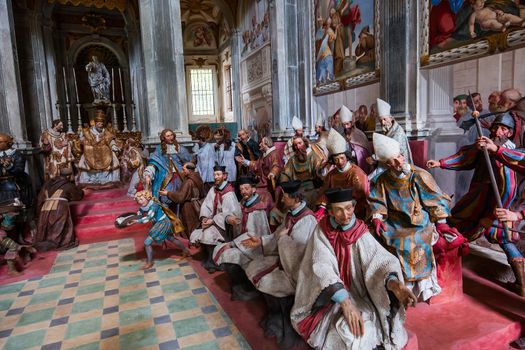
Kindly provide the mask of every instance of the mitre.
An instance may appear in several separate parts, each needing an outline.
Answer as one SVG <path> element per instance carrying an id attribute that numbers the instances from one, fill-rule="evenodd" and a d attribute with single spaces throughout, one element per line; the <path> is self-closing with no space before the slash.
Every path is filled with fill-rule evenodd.
<path id="1" fill-rule="evenodd" d="M 389 160 L 399 156 L 400 152 L 400 146 L 399 142 L 391 138 L 384 135 L 377 133 L 373 133 L 373 145 L 376 156 L 378 160 L 382 162 L 386 162 Z"/>
<path id="2" fill-rule="evenodd" d="M 328 137 L 327 136 L 326 146 L 328 150 L 330 155 L 335 155 L 343 153 L 347 150 L 347 143 L 343 136 L 339 133 L 333 128 L 329 130 Z"/>
<path id="3" fill-rule="evenodd" d="M 295 130 L 302 130 L 303 128 L 303 124 L 301 120 L 295 116 L 294 116 L 292 120 L 292 128 Z"/>
<path id="4" fill-rule="evenodd" d="M 390 112 L 391 108 L 390 104 L 389 104 L 385 101 L 381 99 L 377 98 L 377 106 L 378 116 L 381 117 L 391 116 Z"/>
<path id="5" fill-rule="evenodd" d="M 325 124 L 324 117 L 321 113 L 317 118 L 316 123 L 315 121 L 315 126 L 325 127 L 324 126 Z"/>
<path id="6" fill-rule="evenodd" d="M 353 114 L 351 110 L 349 109 L 344 105 L 342 105 L 341 109 L 340 107 L 339 115 L 342 123 L 349 122 L 351 122 L 353 118 Z"/>

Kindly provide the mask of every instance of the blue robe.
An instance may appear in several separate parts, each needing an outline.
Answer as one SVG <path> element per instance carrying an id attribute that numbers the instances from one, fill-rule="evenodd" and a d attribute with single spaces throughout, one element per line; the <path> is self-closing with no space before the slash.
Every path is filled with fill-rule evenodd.
<path id="1" fill-rule="evenodd" d="M 378 178 L 375 186 L 371 191 L 369 199 L 373 216 L 377 214 L 382 214 L 387 230 L 382 234 L 384 241 L 389 248 L 395 252 L 400 260 L 406 280 L 413 282 L 428 278 L 431 274 L 434 267 L 434 260 L 432 248 L 432 237 L 434 229 L 433 223 L 446 218 L 450 215 L 450 199 L 448 195 L 442 192 L 429 173 L 418 167 L 412 165 L 412 171 L 403 178 L 398 178 L 389 171 L 383 172 Z"/>
<path id="2" fill-rule="evenodd" d="M 159 196 L 159 191 L 164 189 L 170 192 L 175 192 L 181 187 L 181 180 L 179 175 L 182 171 L 182 166 L 187 162 L 191 160 L 191 155 L 185 147 L 179 145 L 178 153 L 172 154 L 170 155 L 161 153 L 160 144 L 151 156 L 148 162 L 148 167 L 153 166 L 155 170 L 155 175 L 152 184 L 152 194 L 164 203 L 168 203 L 172 202 L 165 196 Z"/>

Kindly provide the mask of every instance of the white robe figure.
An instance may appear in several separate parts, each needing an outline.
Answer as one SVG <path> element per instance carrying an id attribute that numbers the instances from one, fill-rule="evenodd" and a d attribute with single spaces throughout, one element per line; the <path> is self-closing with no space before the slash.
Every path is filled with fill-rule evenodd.
<path id="1" fill-rule="evenodd" d="M 302 202 L 300 207 L 293 211 L 288 213 L 283 223 L 277 228 L 276 232 L 285 227 L 290 228 L 288 235 L 279 238 L 274 234 L 261 237 L 262 241 L 262 252 L 263 256 L 250 262 L 245 269 L 246 275 L 258 290 L 264 293 L 269 294 L 275 297 L 286 297 L 294 294 L 298 270 L 306 248 L 306 245 L 317 223 L 313 213 L 306 206 L 306 202 Z"/>
<path id="2" fill-rule="evenodd" d="M 199 218 L 209 218 L 213 220 L 213 225 L 205 229 L 198 228 L 192 232 L 190 238 L 190 242 L 193 244 L 199 243 L 209 245 L 216 245 L 225 241 L 227 241 L 223 235 L 226 230 L 226 218 L 231 215 L 236 217 L 241 218 L 241 209 L 232 186 L 225 181 L 217 190 L 216 185 L 210 189 L 201 207 Z M 214 213 L 214 203 L 216 195 L 221 195 L 222 199 L 218 201 L 217 207 Z"/>
<path id="3" fill-rule="evenodd" d="M 237 175 L 237 168 L 235 160 L 235 150 L 236 148 L 234 143 L 232 143 L 229 149 L 225 150 L 225 145 L 221 144 L 215 151 L 216 155 L 216 161 L 217 165 L 221 166 L 225 166 L 228 174 L 228 182 L 232 182 L 236 181 Z"/>
<path id="4" fill-rule="evenodd" d="M 383 248 L 369 232 L 365 232 L 351 247 L 350 261 L 347 267 L 351 269 L 351 285 L 346 287 L 351 303 L 361 312 L 364 323 L 364 335 L 358 339 L 353 335 L 341 311 L 340 304 L 329 302 L 329 308 L 310 334 L 306 342 L 315 349 L 348 349 L 371 350 L 382 344 L 385 349 L 401 349 L 408 342 L 408 336 L 403 326 L 405 311 L 403 307 L 397 307 L 398 299 L 391 300 L 386 288 L 387 279 L 394 275 L 403 282 L 403 275 L 398 259 Z M 324 289 L 338 283 L 343 284 L 335 252 L 320 226 L 317 226 L 304 254 L 304 258 L 298 272 L 295 302 L 291 312 L 292 325 L 300 333 L 299 323 L 310 316 L 318 298 Z"/>
<path id="5" fill-rule="evenodd" d="M 206 142 L 195 152 L 197 156 L 197 162 L 196 166 L 201 177 L 203 182 L 207 183 L 214 182 L 213 171 L 214 166 L 216 161 L 216 157 L 215 150 L 213 144 Z"/>
<path id="6" fill-rule="evenodd" d="M 260 202 L 259 195 L 256 193 L 257 202 L 249 206 L 255 208 L 248 213 L 249 207 L 243 205 L 243 219 L 246 220 L 246 226 L 239 236 L 231 242 L 227 242 L 219 245 L 214 249 L 213 259 L 216 265 L 227 263 L 236 264 L 245 269 L 248 264 L 253 260 L 262 257 L 262 248 L 247 248 L 243 246 L 241 242 L 248 239 L 252 236 L 263 237 L 271 234 L 266 212 L 264 208 L 266 205 Z"/>

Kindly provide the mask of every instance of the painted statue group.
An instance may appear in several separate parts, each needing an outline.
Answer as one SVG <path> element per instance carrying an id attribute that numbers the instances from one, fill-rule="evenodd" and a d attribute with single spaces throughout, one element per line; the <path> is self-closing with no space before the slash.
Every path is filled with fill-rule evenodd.
<path id="1" fill-rule="evenodd" d="M 409 339 L 403 325 L 406 307 L 428 301 L 442 291 L 436 271 L 445 254 L 466 254 L 467 242 L 483 236 L 503 249 L 515 274 L 517 292 L 525 297 L 524 258 L 515 243 L 519 238 L 513 229 L 524 219 L 518 181 L 525 172 L 525 151 L 521 150 L 522 121 L 518 112 L 510 111 L 522 100 L 512 91 L 504 91 L 499 95 L 501 104 L 495 115 L 487 118 L 476 93 L 464 107 L 458 101 L 457 118 L 470 140 L 454 154 L 438 161 L 430 160 L 426 166 L 454 170 L 469 170 L 472 174 L 467 193 L 452 206 L 450 197 L 441 190 L 430 173 L 414 164 L 406 133 L 390 114 L 390 104 L 377 99 L 377 119 L 382 131 L 373 134 L 372 144 L 356 125 L 353 113 L 343 105 L 331 119 L 340 121 L 340 127 L 327 129 L 325 120 L 319 117 L 315 124 L 316 137 L 308 139 L 298 118 L 293 118 L 294 133 L 281 153 L 268 136 L 256 141 L 247 130 L 240 130 L 235 144 L 226 129 L 218 129 L 212 136 L 197 134 L 193 153 L 178 143 L 174 132 L 166 128 L 160 135 L 160 143 L 136 178 L 134 189 L 130 191 L 140 206 L 138 213 L 117 218 L 119 227 L 149 222 L 153 224 L 144 242 L 147 257 L 143 269 L 154 267 L 153 245 L 171 241 L 181 248 L 185 256 L 191 254 L 178 237 L 187 237 L 191 245 L 201 246 L 204 267 L 211 273 L 221 269 L 230 277 L 232 300 L 250 300 L 263 296 L 269 312 L 261 324 L 266 335 L 275 337 L 282 348 L 292 347 L 302 339 L 315 349 L 402 349 Z M 39 219 L 35 246 L 50 245 L 58 249 L 76 244 L 62 245 L 58 235 L 43 240 L 41 231 L 59 228 L 73 231 L 67 201 L 81 197 L 82 192 L 69 181 L 72 167 L 63 165 L 70 156 L 60 137 L 60 130 L 52 129 L 43 134 L 42 148 L 46 155 L 46 173 L 50 178 L 39 195 Z M 77 181 L 112 181 L 115 170 L 114 144 L 103 128 L 96 128 L 84 136 L 84 158 L 79 163 L 80 177 Z M 15 185 L 24 167 L 6 134 L 0 137 L 1 199 L 21 198 L 20 186 Z M 498 205 L 496 195 L 491 189 L 487 166 L 492 167 L 502 206 Z M 471 133 L 477 116 L 483 124 L 482 138 Z M 2 223 L 13 221 L 8 210 Z M 485 150 L 491 155 L 489 164 L 483 159 Z"/>

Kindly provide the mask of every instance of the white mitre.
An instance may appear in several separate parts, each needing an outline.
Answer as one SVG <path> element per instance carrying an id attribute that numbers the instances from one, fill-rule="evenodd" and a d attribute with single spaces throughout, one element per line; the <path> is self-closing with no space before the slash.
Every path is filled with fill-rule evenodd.
<path id="1" fill-rule="evenodd" d="M 343 136 L 333 128 L 331 128 L 328 134 L 326 145 L 330 155 L 335 155 L 343 153 L 347 150 L 347 143 Z"/>
<path id="2" fill-rule="evenodd" d="M 400 150 L 400 146 L 399 142 L 391 138 L 379 133 L 373 133 L 373 145 L 377 159 L 382 162 L 386 162 L 391 159 L 395 158 L 399 156 L 401 152 Z"/>
<path id="3" fill-rule="evenodd" d="M 377 101 L 377 106 L 378 116 L 381 117 L 391 116 L 390 112 L 391 108 L 390 104 L 385 101 L 381 99 L 377 98 L 376 103 Z"/>
<path id="4" fill-rule="evenodd" d="M 302 130 L 303 128 L 303 124 L 301 120 L 295 116 L 294 116 L 292 120 L 292 128 L 295 130 Z"/>
<path id="5" fill-rule="evenodd" d="M 324 115 L 322 114 L 320 114 L 317 118 L 316 123 L 315 121 L 315 126 L 317 126 L 324 127 L 325 125 Z"/>
<path id="6" fill-rule="evenodd" d="M 353 118 L 353 114 L 351 110 L 349 109 L 344 105 L 342 105 L 341 109 L 340 107 L 339 115 L 342 123 L 348 122 L 352 122 Z"/>

